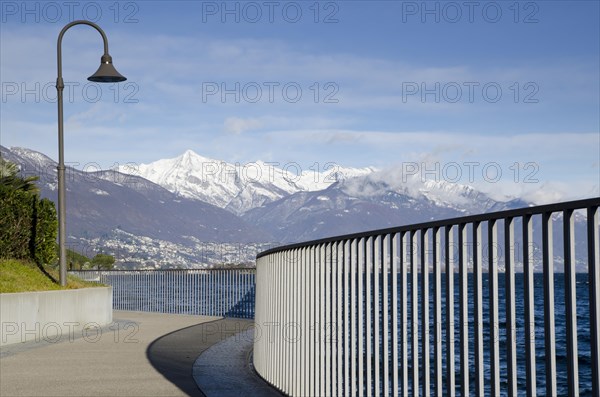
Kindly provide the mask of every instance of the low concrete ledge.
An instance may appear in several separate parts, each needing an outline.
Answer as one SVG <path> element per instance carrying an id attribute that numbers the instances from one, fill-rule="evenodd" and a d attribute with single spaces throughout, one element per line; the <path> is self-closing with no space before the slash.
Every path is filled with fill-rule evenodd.
<path id="1" fill-rule="evenodd" d="M 8 293 L 0 294 L 0 346 L 36 341 L 56 342 L 83 337 L 89 340 L 94 340 L 98 335 L 100 328 L 112 322 L 112 287 L 97 287 L 68 290 L 15 293 Z"/>

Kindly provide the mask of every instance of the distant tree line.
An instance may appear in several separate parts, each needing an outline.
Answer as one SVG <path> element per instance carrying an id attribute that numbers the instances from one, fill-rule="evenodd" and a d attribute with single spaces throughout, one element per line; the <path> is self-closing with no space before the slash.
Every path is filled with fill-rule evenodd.
<path id="1" fill-rule="evenodd" d="M 251 262 L 225 262 L 221 263 L 213 264 L 209 268 L 216 269 L 252 269 L 256 268 L 255 263 Z"/>
<path id="2" fill-rule="evenodd" d="M 80 254 L 70 250 L 67 250 L 67 259 L 69 270 L 112 270 L 114 267 L 115 258 L 111 255 L 105 254 L 100 253 L 95 255 L 92 259 L 90 259 Z"/>
<path id="3" fill-rule="evenodd" d="M 16 165 L 0 158 L 0 258 L 6 258 L 31 260 L 38 264 L 51 264 L 57 259 L 56 242 L 58 223 L 54 202 L 39 197 L 39 189 L 35 183 L 39 178 L 34 176 L 25 178 L 18 175 L 19 170 Z"/>

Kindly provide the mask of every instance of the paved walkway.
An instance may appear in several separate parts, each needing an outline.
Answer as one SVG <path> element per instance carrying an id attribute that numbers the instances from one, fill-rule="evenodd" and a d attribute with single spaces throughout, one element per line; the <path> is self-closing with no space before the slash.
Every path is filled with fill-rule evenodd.
<path id="1" fill-rule="evenodd" d="M 252 352 L 254 333 L 255 329 L 251 328 L 216 344 L 209 348 L 200 355 L 194 364 L 193 373 L 196 383 L 207 397 L 231 397 L 246 396 L 277 397 L 282 395 L 263 380 L 254 372 L 250 360 Z"/>
<path id="2" fill-rule="evenodd" d="M 37 342 L 5 346 L 0 349 L 0 396 L 7 396 L 141 396 L 203 396 L 192 377 L 192 368 L 199 355 L 213 345 L 247 328 L 252 322 L 245 320 L 221 319 L 217 317 L 114 311 L 114 322 L 110 327 L 88 333 L 84 339 L 81 335 L 72 340 L 65 336 L 59 343 Z M 240 389 L 237 396 L 245 395 Z"/>

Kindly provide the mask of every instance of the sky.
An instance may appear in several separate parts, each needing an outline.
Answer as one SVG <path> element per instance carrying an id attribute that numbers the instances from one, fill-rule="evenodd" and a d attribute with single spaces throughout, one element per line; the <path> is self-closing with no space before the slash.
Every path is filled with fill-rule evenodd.
<path id="1" fill-rule="evenodd" d="M 85 170 L 143 163 L 177 156 L 190 149 L 203 156 L 242 165 L 259 159 L 291 171 L 326 171 L 332 165 L 399 170 L 422 178 L 469 184 L 497 198 L 520 197 L 539 203 L 599 196 L 600 175 L 600 1 L 114 1 L 0 2 L 0 78 L 2 86 L 0 117 L 0 145 L 32 148 L 57 159 L 56 39 L 64 24 L 83 18 L 95 22 L 106 31 L 115 68 L 129 79 L 121 84 L 91 84 L 85 79 L 97 70 L 103 44 L 97 32 L 88 26 L 75 26 L 65 34 L 62 46 L 65 87 L 65 157 L 68 164 Z"/>

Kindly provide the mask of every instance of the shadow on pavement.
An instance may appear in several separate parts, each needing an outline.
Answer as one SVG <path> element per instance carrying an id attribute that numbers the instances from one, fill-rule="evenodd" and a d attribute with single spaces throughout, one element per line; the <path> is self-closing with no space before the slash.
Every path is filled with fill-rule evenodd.
<path id="1" fill-rule="evenodd" d="M 195 396 L 206 397 L 199 388 L 193 378 L 193 366 L 195 361 L 200 354 L 213 345 L 246 329 L 254 321 L 239 319 L 222 319 L 200 324 L 178 330 L 165 335 L 153 341 L 146 350 L 146 355 L 152 366 L 168 380 L 189 396 Z"/>

